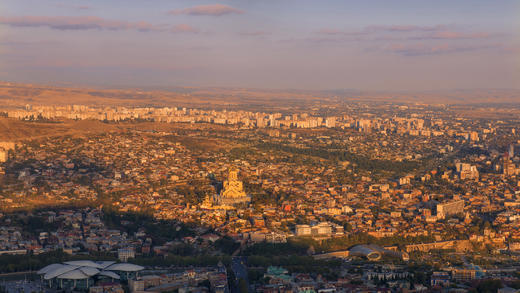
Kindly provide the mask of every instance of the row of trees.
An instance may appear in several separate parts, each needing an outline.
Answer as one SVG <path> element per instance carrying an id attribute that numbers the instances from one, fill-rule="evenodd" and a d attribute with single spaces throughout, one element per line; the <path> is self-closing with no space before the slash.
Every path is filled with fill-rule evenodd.
<path id="1" fill-rule="evenodd" d="M 103 209 L 102 220 L 107 226 L 119 229 L 126 232 L 130 235 L 134 234 L 140 226 L 145 229 L 148 235 L 151 235 L 153 242 L 159 245 L 168 241 L 187 236 L 193 236 L 195 234 L 191 228 L 184 224 L 176 221 L 160 220 L 155 219 L 151 211 L 131 212 L 122 213 L 114 209 L 109 206 L 105 206 Z M 123 220 L 131 223 L 127 225 L 122 225 Z"/>
<path id="2" fill-rule="evenodd" d="M 321 253 L 343 250 L 345 250 L 355 245 L 362 244 L 375 244 L 383 246 L 397 245 L 402 248 L 408 244 L 427 243 L 436 241 L 433 237 L 426 236 L 406 237 L 397 236 L 377 238 L 364 233 L 356 233 L 348 236 L 335 238 L 324 239 L 319 241 L 309 237 L 290 238 L 287 243 L 279 243 L 275 244 L 264 242 L 255 244 L 245 249 L 243 253 L 250 256 L 254 255 L 271 257 L 278 256 L 297 255 L 301 256 L 316 252 Z"/>
<path id="3" fill-rule="evenodd" d="M 91 260 L 95 261 L 106 260 L 117 260 L 114 254 L 104 253 L 91 253 L 87 255 L 70 255 L 60 250 L 50 252 L 37 255 L 0 255 L 0 273 L 7 273 L 31 271 L 36 271 L 50 264 L 76 260 Z M 145 266 L 178 266 L 182 267 L 195 266 L 216 266 L 220 261 L 225 265 L 231 264 L 231 256 L 225 256 L 203 255 L 189 256 L 169 255 L 165 257 L 160 256 L 150 257 L 139 257 L 131 261 L 133 263 Z"/>
<path id="4" fill-rule="evenodd" d="M 342 261 L 337 259 L 323 260 L 317 260 L 310 256 L 302 256 L 294 255 L 270 257 L 254 255 L 248 257 L 248 265 L 251 267 L 261 267 L 266 268 L 270 266 L 279 266 L 285 268 L 291 273 L 299 273 L 320 274 L 329 279 L 333 279 L 337 278 L 337 274 L 335 272 L 340 268 Z"/>
<path id="5" fill-rule="evenodd" d="M 116 260 L 116 256 L 105 253 L 91 253 L 88 255 L 70 255 L 60 250 L 34 255 L 30 254 L 24 255 L 0 255 L 0 273 L 8 273 L 38 270 L 49 264 L 58 263 L 74 260 Z"/>
<path id="6" fill-rule="evenodd" d="M 182 267 L 195 266 L 216 266 L 220 262 L 227 266 L 231 264 L 231 256 L 225 256 L 203 255 L 189 256 L 169 255 L 164 257 L 159 256 L 153 257 L 139 257 L 132 260 L 132 264 L 133 263 L 145 266 L 178 266 Z"/>

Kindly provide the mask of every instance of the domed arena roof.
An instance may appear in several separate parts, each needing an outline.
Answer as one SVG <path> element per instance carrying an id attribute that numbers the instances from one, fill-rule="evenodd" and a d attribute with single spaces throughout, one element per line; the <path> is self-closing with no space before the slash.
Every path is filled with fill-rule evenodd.
<path id="1" fill-rule="evenodd" d="M 112 261 L 104 261 L 96 262 L 88 260 L 81 260 L 77 261 L 70 261 L 59 264 L 51 264 L 39 270 L 37 274 L 43 276 L 43 279 L 48 280 L 56 278 L 61 279 L 69 279 L 71 280 L 86 279 L 90 277 L 98 275 L 105 276 L 115 279 L 119 279 L 121 277 L 115 272 L 137 272 L 143 270 L 144 267 L 128 263 L 116 263 Z"/>
<path id="2" fill-rule="evenodd" d="M 64 264 L 78 266 L 84 267 L 99 268 L 103 268 L 103 266 L 99 263 L 94 262 L 89 260 L 81 260 L 77 261 L 72 261 L 64 262 Z"/>
<path id="3" fill-rule="evenodd" d="M 81 269 L 76 269 L 63 274 L 62 274 L 57 277 L 59 279 L 68 279 L 73 280 L 86 279 L 90 277 L 90 276 L 82 272 Z"/>
<path id="4" fill-rule="evenodd" d="M 51 264 L 39 270 L 39 271 L 36 273 L 40 275 L 45 274 L 50 271 L 52 271 L 63 266 L 62 264 Z"/>
<path id="5" fill-rule="evenodd" d="M 112 265 L 111 265 L 104 270 L 115 271 L 134 272 L 139 271 L 144 269 L 145 268 L 141 266 L 128 263 L 116 263 Z"/>
<path id="6" fill-rule="evenodd" d="M 377 260 L 381 259 L 384 249 L 376 245 L 357 245 L 352 247 L 349 251 L 350 255 L 353 255 L 365 257 L 370 260 Z"/>
<path id="7" fill-rule="evenodd" d="M 120 276 L 115 273 L 111 271 L 102 271 L 98 274 L 100 275 L 109 277 L 113 279 L 120 279 Z"/>
<path id="8" fill-rule="evenodd" d="M 59 276 L 67 273 L 80 267 L 77 266 L 67 265 L 62 264 L 62 265 L 51 270 L 50 270 L 44 274 L 44 279 L 48 280 L 51 279 L 55 278 Z"/>

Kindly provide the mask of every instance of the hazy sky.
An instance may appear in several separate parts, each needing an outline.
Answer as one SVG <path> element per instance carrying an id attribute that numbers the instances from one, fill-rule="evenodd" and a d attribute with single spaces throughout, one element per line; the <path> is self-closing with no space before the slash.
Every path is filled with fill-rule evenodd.
<path id="1" fill-rule="evenodd" d="M 289 0 L 200 1 L 196 0 L 0 0 L 0 79 L 10 81 L 83 85 L 132 86 L 211 86 L 316 89 L 426 90 L 464 88 L 520 88 L 520 0 L 361 0 L 357 1 Z"/>

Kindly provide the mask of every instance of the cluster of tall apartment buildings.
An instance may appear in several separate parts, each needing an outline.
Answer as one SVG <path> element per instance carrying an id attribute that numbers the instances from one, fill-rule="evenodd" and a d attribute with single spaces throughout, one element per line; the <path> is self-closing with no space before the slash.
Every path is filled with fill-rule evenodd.
<path id="1" fill-rule="evenodd" d="M 356 112 L 351 115 L 341 114 L 334 116 L 305 113 L 270 113 L 239 110 L 232 111 L 226 110 L 214 110 L 192 109 L 177 107 L 130 107 L 114 106 L 110 107 L 79 105 L 53 106 L 35 106 L 28 105 L 20 109 L 6 109 L 2 110 L 8 117 L 23 120 L 46 120 L 61 119 L 84 120 L 117 121 L 135 120 L 174 123 L 209 123 L 227 125 L 234 125 L 249 128 L 255 127 L 262 128 L 316 128 L 320 127 L 333 128 L 354 128 L 362 132 L 391 132 L 399 135 L 422 136 L 426 137 L 453 136 L 460 137 L 467 141 L 477 142 L 483 139 L 488 135 L 493 133 L 495 129 L 483 129 L 479 131 L 469 131 L 461 126 L 451 125 L 441 118 L 423 119 L 414 113 L 409 117 L 380 117 L 364 112 Z"/>
<path id="2" fill-rule="evenodd" d="M 301 114 L 283 115 L 279 113 L 268 114 L 268 113 L 244 111 L 230 111 L 224 110 L 220 111 L 169 107 L 156 108 L 150 107 L 137 108 L 115 107 L 93 107 L 82 105 L 54 106 L 42 106 L 34 107 L 27 105 L 25 109 L 11 110 L 6 111 L 8 117 L 24 120 L 33 120 L 62 118 L 78 120 L 85 120 L 87 119 L 107 121 L 119 121 L 139 119 L 160 122 L 176 122 L 193 123 L 202 122 L 220 124 L 239 124 L 247 127 L 254 126 L 261 128 L 264 127 L 295 127 L 300 128 L 331 127 L 336 127 L 336 117 L 315 117 L 305 113 Z"/>

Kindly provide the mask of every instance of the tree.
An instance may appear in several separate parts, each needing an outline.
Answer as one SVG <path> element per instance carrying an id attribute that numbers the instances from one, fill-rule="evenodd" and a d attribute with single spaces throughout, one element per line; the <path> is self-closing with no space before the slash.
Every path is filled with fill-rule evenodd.
<path id="1" fill-rule="evenodd" d="M 198 285 L 208 288 L 212 287 L 211 286 L 210 282 L 209 280 L 205 280 L 203 281 Z"/>
<path id="2" fill-rule="evenodd" d="M 240 278 L 238 284 L 239 292 L 242 293 L 248 293 L 248 286 L 246 280 L 245 280 L 242 278 Z"/>
<path id="3" fill-rule="evenodd" d="M 501 280 L 496 280 L 490 279 L 492 280 L 485 280 L 479 283 L 479 284 L 476 288 L 477 292 L 482 293 L 494 293 L 498 291 L 498 289 L 502 288 L 503 286 Z"/>

